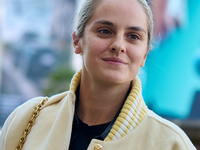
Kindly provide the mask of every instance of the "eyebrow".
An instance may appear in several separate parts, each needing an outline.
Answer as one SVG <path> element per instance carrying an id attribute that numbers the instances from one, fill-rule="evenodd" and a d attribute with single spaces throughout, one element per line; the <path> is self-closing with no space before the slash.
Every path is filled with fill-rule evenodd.
<path id="1" fill-rule="evenodd" d="M 130 27 L 127 29 L 137 31 L 141 31 L 145 33 L 146 33 L 145 29 L 141 28 L 143 27 L 136 26 L 134 27 Z"/>
<path id="2" fill-rule="evenodd" d="M 102 24 L 110 26 L 115 26 L 114 23 L 111 22 L 106 20 L 98 20 L 93 23 L 95 24 Z M 127 28 L 128 30 L 141 31 L 145 33 L 146 33 L 145 29 L 139 26 L 132 26 Z"/>
<path id="3" fill-rule="evenodd" d="M 111 21 L 102 20 L 98 20 L 93 23 L 95 24 L 102 24 L 112 26 L 114 26 L 114 23 L 110 22 Z"/>

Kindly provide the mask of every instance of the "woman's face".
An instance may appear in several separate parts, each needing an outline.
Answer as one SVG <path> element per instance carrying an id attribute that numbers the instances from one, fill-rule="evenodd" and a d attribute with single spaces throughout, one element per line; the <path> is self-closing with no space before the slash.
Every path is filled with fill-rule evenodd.
<path id="1" fill-rule="evenodd" d="M 130 83 L 130 81 L 134 79 L 138 72 L 140 67 L 143 67 L 145 63 L 147 51 L 147 45 L 148 35 L 146 19 L 146 15 L 141 5 L 135 0 L 102 0 L 95 9 L 93 16 L 90 19 L 85 28 L 83 37 L 79 39 L 73 34 L 75 53 L 82 54 L 83 62 L 83 72 L 90 78 L 101 83 L 110 83 L 119 84 Z"/>

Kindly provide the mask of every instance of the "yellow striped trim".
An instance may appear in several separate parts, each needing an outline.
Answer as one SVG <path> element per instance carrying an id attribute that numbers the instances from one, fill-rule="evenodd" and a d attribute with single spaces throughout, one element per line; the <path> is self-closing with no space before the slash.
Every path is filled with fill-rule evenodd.
<path id="1" fill-rule="evenodd" d="M 146 115 L 147 107 L 144 101 L 142 96 L 141 83 L 139 78 L 137 77 L 136 77 L 133 82 L 133 85 L 131 91 L 124 104 L 121 111 L 114 124 L 108 135 L 105 139 L 104 141 L 112 141 L 120 138 L 124 136 L 130 132 L 138 126 Z M 80 69 L 73 77 L 70 86 L 70 91 L 75 94 L 75 92 L 80 82 L 81 78 L 81 71 Z"/>
<path id="2" fill-rule="evenodd" d="M 121 111 L 112 128 L 110 132 L 104 141 L 112 141 L 120 138 L 124 136 L 130 132 L 140 124 L 146 114 L 146 112 L 147 108 L 145 104 L 142 96 L 141 83 L 139 78 L 137 77 L 136 77 L 133 82 L 133 86 L 131 91 L 125 102 Z"/>
<path id="3" fill-rule="evenodd" d="M 81 78 L 81 70 L 79 70 L 73 77 L 71 81 L 70 87 L 70 91 L 74 94 L 75 94 L 77 88 L 80 82 Z"/>

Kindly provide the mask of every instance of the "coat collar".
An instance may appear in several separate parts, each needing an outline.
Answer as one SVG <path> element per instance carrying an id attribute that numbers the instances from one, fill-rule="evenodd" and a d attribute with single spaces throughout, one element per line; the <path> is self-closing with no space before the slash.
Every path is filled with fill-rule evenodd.
<path id="1" fill-rule="evenodd" d="M 143 99 L 142 95 L 141 82 L 139 78 L 137 76 L 133 81 L 132 87 L 131 91 L 124 104 L 119 115 L 116 120 L 113 126 L 108 135 L 105 139 L 104 141 L 112 141 L 120 138 L 124 136 L 130 132 L 138 126 L 142 121 L 145 116 L 147 111 L 147 107 Z M 81 70 L 74 75 L 70 86 L 70 90 L 74 95 L 80 82 L 81 76 Z"/>

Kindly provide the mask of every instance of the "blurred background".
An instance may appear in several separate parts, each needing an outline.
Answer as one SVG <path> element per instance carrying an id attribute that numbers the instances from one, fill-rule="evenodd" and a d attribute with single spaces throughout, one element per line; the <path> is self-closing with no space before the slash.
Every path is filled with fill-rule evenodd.
<path id="1" fill-rule="evenodd" d="M 48 96 L 68 90 L 71 78 L 76 71 L 81 67 L 81 58 L 73 53 L 71 34 L 73 30 L 74 20 L 77 11 L 84 0 L 0 0 L 0 127 L 8 116 L 17 106 L 34 97 L 39 96 Z M 200 0 L 147 0 L 153 11 L 155 24 L 154 27 L 154 40 L 152 44 L 153 48 L 148 55 L 145 67 L 141 68 L 139 75 L 142 81 L 144 99 L 150 109 L 154 111 L 158 114 L 174 122 L 182 128 L 188 135 L 196 146 L 200 145 L 200 50 L 200 32 L 199 28 L 200 24 Z"/>

